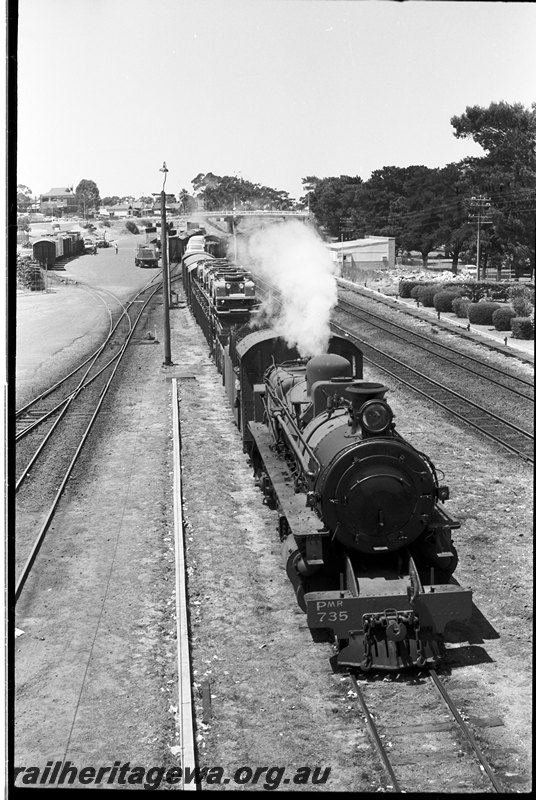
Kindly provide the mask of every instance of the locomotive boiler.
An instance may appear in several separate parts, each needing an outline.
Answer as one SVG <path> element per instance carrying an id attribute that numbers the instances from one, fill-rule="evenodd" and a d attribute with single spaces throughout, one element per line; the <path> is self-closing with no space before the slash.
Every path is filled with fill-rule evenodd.
<path id="1" fill-rule="evenodd" d="M 443 510 L 449 488 L 440 484 L 433 462 L 396 431 L 392 408 L 386 400 L 387 386 L 363 380 L 362 351 L 350 338 L 332 334 L 325 354 L 306 359 L 273 330 L 249 325 L 255 313 L 245 292 L 242 311 L 232 319 L 218 311 L 218 294 L 211 291 L 220 279 L 231 286 L 229 266 L 221 277 L 211 255 L 196 251 L 183 256 L 183 280 L 187 300 L 207 339 L 222 379 L 243 443 L 266 503 L 276 510 L 285 567 L 310 628 L 328 630 L 335 644 L 337 664 L 363 669 L 393 670 L 436 663 L 448 634 L 447 624 L 468 619 L 472 613 L 472 591 L 459 585 L 453 575 L 458 560 L 451 533 L 460 525 Z"/>
<path id="2" fill-rule="evenodd" d="M 472 610 L 471 591 L 461 587 L 451 578 L 458 562 L 451 532 L 460 525 L 445 513 L 441 505 L 448 499 L 448 487 L 440 486 L 433 462 L 396 432 L 393 411 L 385 399 L 387 387 L 355 376 L 350 361 L 335 352 L 308 359 L 292 359 L 271 364 L 264 374 L 263 385 L 255 388 L 262 405 L 262 421 L 249 424 L 254 440 L 252 453 L 259 484 L 268 502 L 278 509 L 286 570 L 311 628 L 330 628 L 338 644 L 338 663 L 368 669 L 395 669 L 435 662 L 440 654 L 442 636 L 448 623 L 469 618 Z"/>

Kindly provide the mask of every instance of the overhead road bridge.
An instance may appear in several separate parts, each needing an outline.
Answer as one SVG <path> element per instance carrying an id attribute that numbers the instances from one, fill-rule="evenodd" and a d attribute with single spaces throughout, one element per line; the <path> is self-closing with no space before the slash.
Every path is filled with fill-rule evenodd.
<path id="1" fill-rule="evenodd" d="M 278 218 L 283 217 L 308 218 L 311 216 L 308 210 L 299 211 L 281 210 L 244 210 L 233 209 L 229 210 L 225 210 L 195 211 L 196 216 L 225 217 L 234 217 L 239 218 L 247 216 L 270 217 Z"/>
<path id="2" fill-rule="evenodd" d="M 299 219 L 305 222 L 311 217 L 309 211 L 269 210 L 221 210 L 201 211 L 195 212 L 197 216 L 223 222 L 227 225 L 227 232 L 234 234 L 240 222 L 246 218 L 260 220 L 284 220 L 288 218 Z"/>

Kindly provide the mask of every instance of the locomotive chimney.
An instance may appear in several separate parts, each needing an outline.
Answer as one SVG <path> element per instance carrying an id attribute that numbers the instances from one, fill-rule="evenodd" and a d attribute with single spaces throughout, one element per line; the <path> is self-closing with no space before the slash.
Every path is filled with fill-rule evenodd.
<path id="1" fill-rule="evenodd" d="M 361 381 L 356 381 L 349 387 L 344 389 L 344 393 L 349 397 L 352 403 L 352 409 L 354 416 L 364 404 L 366 402 L 373 399 L 383 399 L 388 389 L 385 385 L 377 383 Z"/>

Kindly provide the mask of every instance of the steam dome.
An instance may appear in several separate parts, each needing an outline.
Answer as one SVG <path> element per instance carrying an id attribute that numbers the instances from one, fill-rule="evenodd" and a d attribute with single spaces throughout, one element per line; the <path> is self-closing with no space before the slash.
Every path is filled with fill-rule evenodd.
<path id="1" fill-rule="evenodd" d="M 306 366 L 307 394 L 310 395 L 313 384 L 318 381 L 328 381 L 334 378 L 341 377 L 352 377 L 352 370 L 350 362 L 341 356 L 334 354 L 323 354 L 310 359 Z"/>

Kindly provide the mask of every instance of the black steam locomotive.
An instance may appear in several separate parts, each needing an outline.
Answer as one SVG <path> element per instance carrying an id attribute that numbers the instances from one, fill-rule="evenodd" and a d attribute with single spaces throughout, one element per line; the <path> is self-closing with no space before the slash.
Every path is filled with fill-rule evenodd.
<path id="1" fill-rule="evenodd" d="M 256 330 L 231 325 L 217 361 L 244 445 L 251 458 L 257 482 L 268 504 L 277 510 L 286 570 L 311 629 L 330 629 L 338 646 L 337 663 L 365 669 L 397 669 L 436 663 L 447 623 L 469 619 L 472 609 L 471 591 L 458 585 L 452 576 L 458 562 L 451 531 L 460 525 L 446 514 L 441 505 L 448 497 L 448 487 L 440 486 L 433 462 L 396 432 L 392 410 L 384 398 L 388 387 L 362 380 L 362 351 L 345 337 L 331 336 L 327 353 L 306 360 L 271 330 Z"/>

